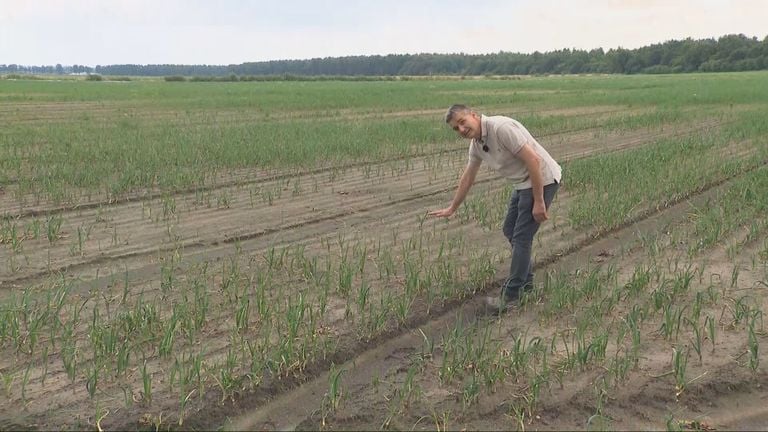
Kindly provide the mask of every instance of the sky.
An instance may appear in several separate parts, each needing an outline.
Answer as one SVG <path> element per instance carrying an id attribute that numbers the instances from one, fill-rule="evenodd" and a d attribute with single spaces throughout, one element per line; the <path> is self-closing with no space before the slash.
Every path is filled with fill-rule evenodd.
<path id="1" fill-rule="evenodd" d="M 177 64 L 208 64 L 223 65 L 259 61 L 369 55 L 440 53 L 544 52 L 560 49 L 635 48 L 674 39 L 700 39 L 740 33 L 763 40 L 768 34 L 768 0 L 385 0 L 0 0 L 0 64 L 40 65 Z"/>

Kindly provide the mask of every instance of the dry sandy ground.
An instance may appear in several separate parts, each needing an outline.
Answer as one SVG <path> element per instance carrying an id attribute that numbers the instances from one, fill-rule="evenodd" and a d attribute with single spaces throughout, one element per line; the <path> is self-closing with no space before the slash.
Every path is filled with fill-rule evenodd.
<path id="1" fill-rule="evenodd" d="M 428 311 L 417 303 L 410 319 L 370 341 L 360 340 L 344 319 L 344 304 L 332 300 L 323 325 L 340 340 L 333 361 L 343 369 L 343 397 L 337 410 L 324 418 L 320 415 L 328 387 L 328 361 L 309 368 L 293 379 L 264 384 L 260 390 L 222 402 L 220 395 L 211 395 L 189 404 L 185 427 L 208 429 L 223 425 L 238 429 L 280 429 L 293 428 L 374 429 L 382 427 L 401 429 L 580 429 L 606 427 L 617 429 L 664 429 L 669 419 L 673 424 L 735 429 L 768 429 L 764 387 L 767 377 L 761 366 L 754 372 L 745 367 L 745 325 L 730 326 L 725 312 L 744 289 L 761 303 L 764 295 L 765 268 L 752 260 L 763 248 L 762 241 L 750 241 L 736 260 L 741 269 L 736 287 L 727 280 L 735 264 L 721 246 L 694 256 L 695 263 L 709 263 L 687 295 L 693 295 L 717 279 L 722 298 L 705 311 L 717 317 L 720 334 L 712 351 L 708 348 L 701 363 L 691 356 L 689 376 L 696 379 L 677 397 L 670 362 L 673 343 L 658 335 L 658 316 L 643 325 L 642 357 L 624 381 L 612 383 L 602 400 L 598 418 L 594 384 L 607 373 L 602 365 L 589 364 L 565 374 L 563 382 L 544 384 L 536 408 L 520 422 L 510 408 L 527 392 L 526 382 L 504 381 L 466 406 L 461 395 L 464 382 L 444 383 L 437 377 L 442 354 L 439 342 L 458 324 L 490 329 L 499 349 L 508 349 L 520 332 L 547 340 L 577 324 L 575 310 L 541 319 L 548 293 L 538 293 L 532 302 L 499 318 L 488 316 L 480 300 L 496 287 L 476 287 L 463 301 L 454 301 Z M 5 247 L 0 250 L 0 299 L 12 298 L 24 287 L 39 285 L 41 290 L 61 275 L 75 280 L 72 296 L 84 298 L 96 290 L 108 303 L 130 285 L 132 298 L 158 296 L 163 266 L 176 253 L 179 277 L 205 263 L 219 267 L 236 255 L 246 266 L 277 247 L 302 247 L 308 255 L 323 253 L 330 241 L 342 237 L 366 244 L 383 241 L 393 252 L 401 242 L 424 234 L 419 225 L 425 212 L 448 203 L 466 159 L 463 145 L 410 160 L 394 160 L 372 165 L 317 169 L 310 172 L 245 172 L 234 175 L 218 187 L 166 196 L 148 194 L 114 202 L 91 202 L 72 207 L 30 202 L 20 207 L 10 186 L 0 193 L 2 205 L 22 225 L 57 215 L 64 221 L 54 245 L 45 238 L 23 240 L 20 253 Z M 611 233 L 580 232 L 569 228 L 565 216 L 573 198 L 565 180 L 549 222 L 540 231 L 536 245 L 538 277 L 549 271 L 571 271 L 589 266 L 613 264 L 618 284 L 625 283 L 638 264 L 682 259 L 674 239 L 664 251 L 653 256 L 639 239 L 672 231 L 686 232 L 688 203 L 637 215 L 636 222 Z M 65 428 L 95 428 L 97 407 L 86 391 L 85 380 L 69 381 L 57 352 L 51 352 L 44 383 L 39 368 L 32 368 L 24 396 L 13 386 L 0 406 L 0 427 Z M 694 124 L 613 134 L 596 134 L 594 130 L 572 131 L 542 137 L 542 143 L 560 161 L 641 146 L 659 138 L 706 133 L 719 119 Z M 100 404 L 110 409 L 99 425 L 106 428 L 145 428 L 165 416 L 166 426 L 177 420 L 178 398 L 159 385 L 150 405 L 124 406 L 123 382 L 105 382 Z M 484 251 L 495 259 L 498 280 L 503 277 L 508 251 L 499 233 L 470 220 L 453 219 L 447 223 L 430 221 L 432 243 L 455 235 L 465 238 L 473 251 Z M 405 406 L 392 405 L 427 337 L 438 346 L 413 379 L 419 394 Z M 35 360 L 5 348 L 0 356 L 0 371 L 19 377 Z M 492 173 L 484 170 L 473 193 L 495 195 L 503 192 L 506 184 Z M 223 356 L 229 344 L 224 331 L 213 325 L 206 342 L 209 356 Z M 140 377 L 136 367 L 127 378 L 135 384 L 129 395 L 136 400 Z M 627 308 L 617 307 L 608 321 L 624 319 Z M 149 358 L 155 374 L 165 376 L 161 361 Z M 377 281 L 372 291 L 403 289 Z M 749 152 L 735 145 L 728 157 L 740 157 Z M 714 187 L 690 199 L 703 200 L 718 188 Z M 290 286 L 297 281 L 287 276 L 274 282 Z M 555 346 L 552 354 L 562 361 L 563 346 Z M 230 318 L 218 315 L 222 329 Z M 89 303 L 83 313 L 92 313 Z"/>

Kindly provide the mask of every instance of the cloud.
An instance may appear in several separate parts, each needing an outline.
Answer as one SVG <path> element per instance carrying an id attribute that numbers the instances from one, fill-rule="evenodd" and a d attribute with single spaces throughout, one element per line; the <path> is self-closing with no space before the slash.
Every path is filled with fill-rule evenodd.
<path id="1" fill-rule="evenodd" d="M 189 63 L 224 64 L 264 60 L 400 53 L 471 53 L 548 51 L 565 48 L 634 48 L 671 39 L 715 37 L 730 33 L 740 33 L 765 38 L 768 11 L 763 0 L 491 0 L 468 3 L 463 0 L 391 0 L 387 2 L 352 2 L 344 0 L 276 1 L 231 0 L 216 2 L 201 0 L 0 0 L 0 63 L 41 64 Z"/>
<path id="2" fill-rule="evenodd" d="M 730 33 L 743 33 L 764 38 L 766 29 L 764 23 L 768 21 L 768 8 L 758 6 L 759 1 L 687 0 L 666 1 L 656 0 L 575 0 L 567 3 L 553 0 L 542 0 L 535 4 L 529 3 L 520 11 L 520 19 L 531 36 L 526 45 L 528 51 L 535 49 L 542 51 L 568 47 L 586 49 L 601 47 L 608 49 L 618 47 L 633 48 L 674 39 L 715 37 Z"/>

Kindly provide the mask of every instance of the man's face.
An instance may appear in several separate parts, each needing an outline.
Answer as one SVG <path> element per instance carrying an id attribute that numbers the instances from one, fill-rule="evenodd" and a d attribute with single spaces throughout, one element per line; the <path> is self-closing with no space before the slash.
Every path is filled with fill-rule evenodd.
<path id="1" fill-rule="evenodd" d="M 462 137 L 470 139 L 481 139 L 481 125 L 480 118 L 475 112 L 466 112 L 464 113 L 460 113 L 454 116 L 449 123 L 453 130 L 457 132 Z"/>

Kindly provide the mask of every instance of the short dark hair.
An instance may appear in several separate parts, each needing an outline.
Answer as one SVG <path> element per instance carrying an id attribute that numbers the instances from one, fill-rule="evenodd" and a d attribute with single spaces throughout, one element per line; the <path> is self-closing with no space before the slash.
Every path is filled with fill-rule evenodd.
<path id="1" fill-rule="evenodd" d="M 467 106 L 462 104 L 455 104 L 450 106 L 447 111 L 445 115 L 445 122 L 448 123 L 453 119 L 454 115 L 462 113 L 473 112 L 473 110 Z"/>

